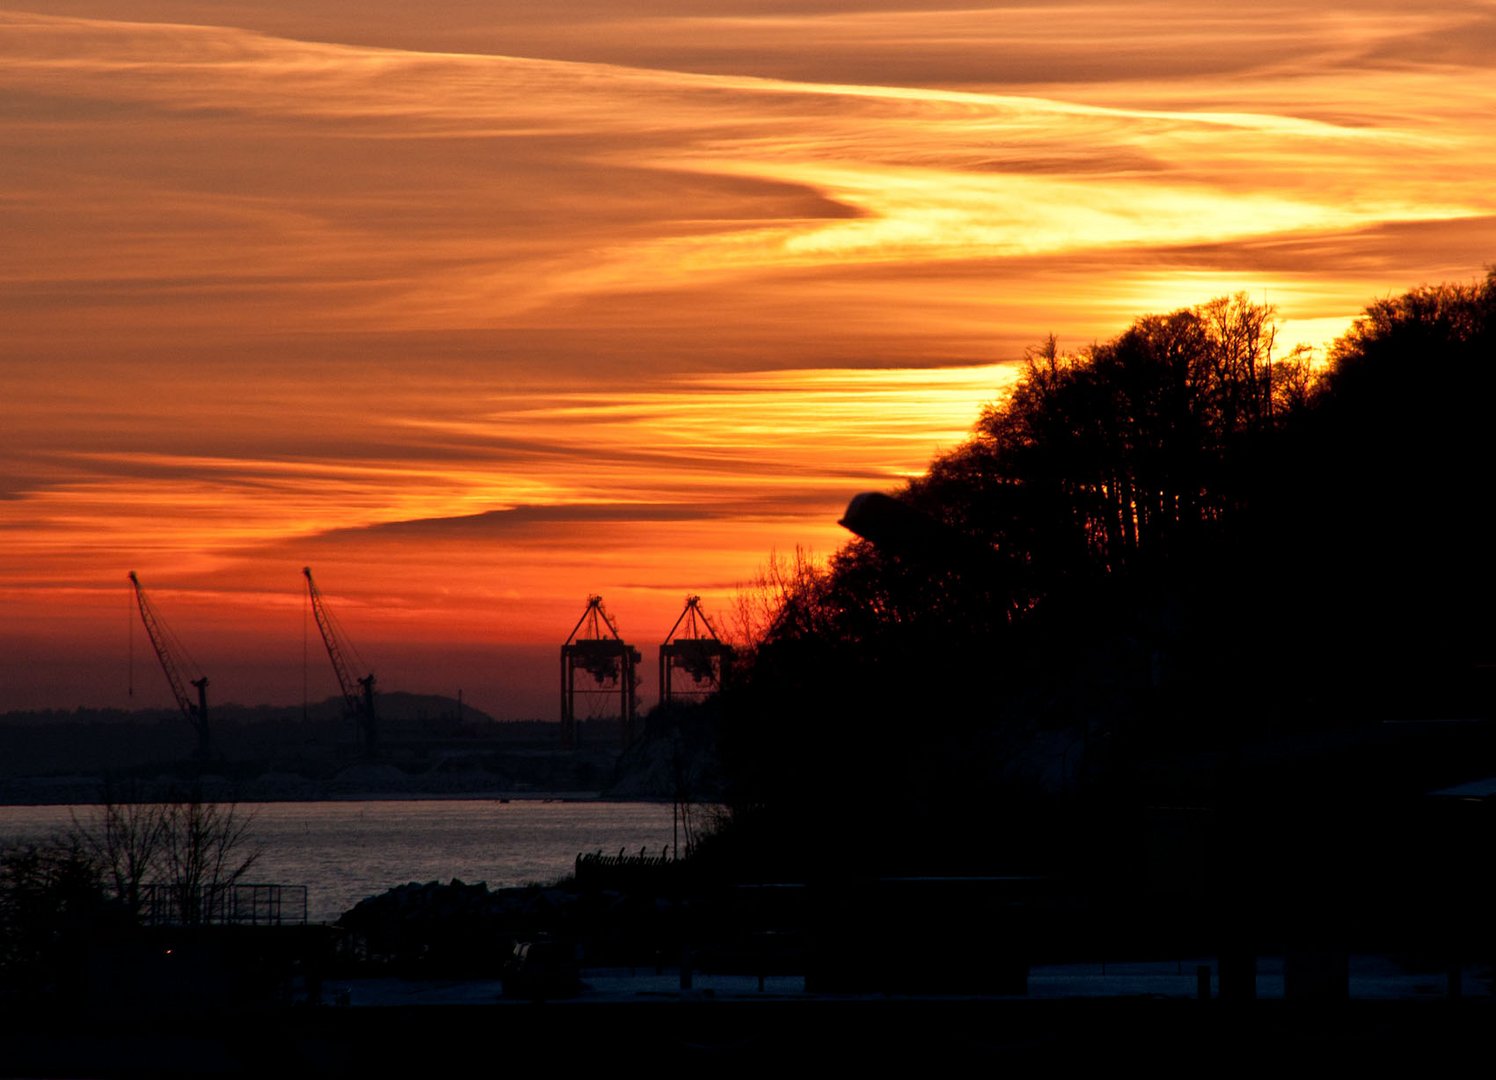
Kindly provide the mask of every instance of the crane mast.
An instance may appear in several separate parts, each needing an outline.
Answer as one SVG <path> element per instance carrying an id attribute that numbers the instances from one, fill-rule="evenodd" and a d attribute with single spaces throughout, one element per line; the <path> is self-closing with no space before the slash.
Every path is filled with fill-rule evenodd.
<path id="1" fill-rule="evenodd" d="M 155 612 L 140 583 L 136 572 L 132 570 L 128 576 L 134 590 L 137 607 L 148 637 L 166 676 L 178 706 L 196 733 L 198 743 L 197 752 L 199 759 L 207 760 L 209 753 L 209 733 L 206 689 L 208 682 L 206 676 L 191 680 L 189 684 L 197 690 L 197 702 L 193 702 L 187 693 L 186 685 L 168 643 L 168 635 L 163 623 Z"/>
<path id="2" fill-rule="evenodd" d="M 344 656 L 345 650 L 340 643 L 340 635 L 313 578 L 309 567 L 303 567 L 303 573 L 306 580 L 311 608 L 339 683 L 347 714 L 356 723 L 360 740 L 367 755 L 374 756 L 376 745 L 376 727 L 374 705 L 375 676 L 372 672 L 362 677 L 355 677 Z"/>

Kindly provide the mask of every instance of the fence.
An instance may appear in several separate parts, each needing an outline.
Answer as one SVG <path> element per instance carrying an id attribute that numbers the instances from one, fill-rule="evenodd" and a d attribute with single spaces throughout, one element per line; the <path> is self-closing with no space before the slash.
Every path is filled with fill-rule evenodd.
<path id="1" fill-rule="evenodd" d="M 307 921 L 307 887 L 275 884 L 241 883 L 225 886 L 184 887 L 157 883 L 142 886 L 140 918 L 143 924 L 153 926 L 210 925 L 254 925 L 263 926 L 304 925 Z"/>
<path id="2" fill-rule="evenodd" d="M 614 888 L 656 884 L 673 874 L 678 865 L 670 855 L 668 849 L 662 846 L 656 854 L 650 855 L 644 847 L 638 853 L 629 853 L 623 850 L 614 856 L 600 852 L 578 854 L 575 864 L 575 877 L 579 884 L 595 887 Z"/>

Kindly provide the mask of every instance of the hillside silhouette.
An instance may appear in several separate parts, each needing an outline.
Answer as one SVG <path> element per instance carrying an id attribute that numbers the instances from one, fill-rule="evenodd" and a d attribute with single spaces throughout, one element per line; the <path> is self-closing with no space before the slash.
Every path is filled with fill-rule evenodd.
<path id="1" fill-rule="evenodd" d="M 1274 311 L 1241 295 L 1138 320 L 1116 338 L 1067 355 L 1051 340 L 1031 351 L 1012 396 L 985 409 L 968 439 L 895 494 L 908 520 L 875 541 L 853 539 L 824 566 L 800 559 L 775 562 L 759 585 L 773 610 L 723 709 L 723 757 L 733 824 L 716 840 L 723 855 L 777 874 L 1038 872 L 1108 892 L 1110 912 L 1169 891 L 1176 906 L 1213 892 L 1247 902 L 1242 879 L 1257 874 L 1267 892 L 1302 874 L 1302 896 L 1342 899 L 1420 847 L 1462 861 L 1455 830 L 1426 834 L 1430 790 L 1490 772 L 1494 573 L 1482 522 L 1492 456 L 1487 416 L 1496 369 L 1496 271 L 1476 283 L 1429 286 L 1373 304 L 1320 365 L 1304 352 L 1278 350 Z"/>
<path id="2" fill-rule="evenodd" d="M 394 795 L 433 795 L 600 790 L 611 779 L 618 736 L 615 725 L 589 720 L 585 750 L 569 755 L 556 751 L 555 723 L 538 721 L 499 722 L 483 712 L 444 696 L 390 692 L 379 696 L 387 744 L 376 761 L 369 758 L 339 697 L 304 706 L 222 705 L 215 710 L 214 754 L 205 762 L 194 757 L 192 733 L 177 710 L 54 710 L 0 715 L 0 803 L 95 802 L 109 784 L 124 782 L 150 796 L 164 796 L 186 781 L 207 786 L 215 797 L 255 800 Z"/>

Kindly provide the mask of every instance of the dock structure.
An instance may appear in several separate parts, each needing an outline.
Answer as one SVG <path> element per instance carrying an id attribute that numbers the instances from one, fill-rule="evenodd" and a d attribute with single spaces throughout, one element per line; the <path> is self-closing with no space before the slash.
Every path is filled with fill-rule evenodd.
<path id="1" fill-rule="evenodd" d="M 719 692 L 730 672 L 735 650 L 723 642 L 700 604 L 700 596 L 686 597 L 684 608 L 662 644 L 659 653 L 659 684 L 662 703 L 667 704 L 675 700 L 700 700 Z"/>
<path id="2" fill-rule="evenodd" d="M 637 702 L 637 669 L 642 657 L 639 651 L 624 641 L 615 624 L 604 608 L 601 595 L 590 595 L 586 608 L 561 649 L 561 744 L 563 749 L 575 749 L 577 744 L 577 707 L 579 698 L 590 707 L 603 707 L 615 697 L 623 744 L 626 748 L 633 741 Z M 590 708 L 585 710 L 588 716 L 594 715 Z M 579 670 L 585 677 L 579 680 Z"/>

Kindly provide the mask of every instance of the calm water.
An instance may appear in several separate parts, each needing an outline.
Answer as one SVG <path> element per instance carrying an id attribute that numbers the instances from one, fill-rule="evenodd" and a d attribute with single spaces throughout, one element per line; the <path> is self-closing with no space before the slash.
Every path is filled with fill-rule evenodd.
<path id="1" fill-rule="evenodd" d="M 309 919 L 329 922 L 365 897 L 411 881 L 486 881 L 491 888 L 553 881 L 570 872 L 579 852 L 658 849 L 672 840 L 672 809 L 670 804 L 472 800 L 240 804 L 238 812 L 254 814 L 251 832 L 264 851 L 249 875 L 249 880 L 308 886 Z M 70 811 L 87 823 L 95 807 L 0 807 L 0 842 L 42 840 L 71 825 Z"/>

